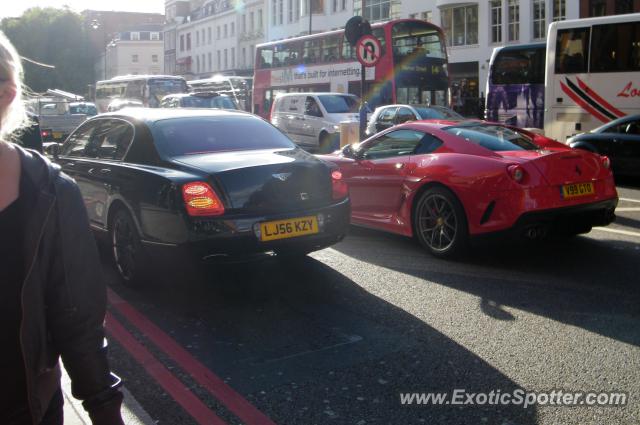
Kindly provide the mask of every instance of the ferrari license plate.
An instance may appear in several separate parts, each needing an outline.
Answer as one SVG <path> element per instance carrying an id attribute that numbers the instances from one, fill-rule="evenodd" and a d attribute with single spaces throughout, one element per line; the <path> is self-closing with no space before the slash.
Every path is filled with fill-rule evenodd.
<path id="1" fill-rule="evenodd" d="M 591 195 L 595 193 L 593 183 L 589 182 L 584 183 L 579 183 L 564 185 L 562 187 L 562 195 L 563 199 L 568 199 L 578 197 Z"/>
<path id="2" fill-rule="evenodd" d="M 63 137 L 63 133 L 61 132 L 53 132 L 52 135 L 54 139 L 61 139 Z"/>
<path id="3" fill-rule="evenodd" d="M 317 217 L 315 216 L 308 216 L 303 217 L 260 223 L 260 241 L 269 241 L 315 234 L 319 233 Z"/>

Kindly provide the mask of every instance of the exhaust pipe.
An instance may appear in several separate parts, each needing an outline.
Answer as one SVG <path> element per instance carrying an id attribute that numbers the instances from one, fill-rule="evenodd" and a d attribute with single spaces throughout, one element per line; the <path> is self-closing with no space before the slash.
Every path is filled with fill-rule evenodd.
<path id="1" fill-rule="evenodd" d="M 547 230 L 547 226 L 539 224 L 540 225 L 533 225 L 529 227 L 524 231 L 524 235 L 527 239 L 532 240 L 538 240 L 542 239 L 546 236 L 548 232 Z"/>

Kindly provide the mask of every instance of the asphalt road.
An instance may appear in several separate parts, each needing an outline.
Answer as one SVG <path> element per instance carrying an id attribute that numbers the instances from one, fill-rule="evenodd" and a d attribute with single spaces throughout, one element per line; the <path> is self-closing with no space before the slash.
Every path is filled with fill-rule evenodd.
<path id="1" fill-rule="evenodd" d="M 292 264 L 270 261 L 247 265 L 213 268 L 203 282 L 182 278 L 179 269 L 172 280 L 135 291 L 120 285 L 111 266 L 105 261 L 105 273 L 114 292 L 192 357 L 186 360 L 148 339 L 151 331 L 140 331 L 124 312 L 111 305 L 110 312 L 149 351 L 156 362 L 144 368 L 128 346 L 111 338 L 111 359 L 114 370 L 124 378 L 127 387 L 158 424 L 197 424 L 194 407 L 183 408 L 172 392 L 159 385 L 153 371 L 164 367 L 202 403 L 224 422 L 266 424 L 264 417 L 239 419 L 229 388 L 277 424 L 501 424 L 640 424 L 640 182 L 621 182 L 617 223 L 573 239 L 532 244 L 498 243 L 478 245 L 467 259 L 443 262 L 428 255 L 411 239 L 353 227 L 344 242 Z M 478 405 L 401 405 L 400 393 L 451 392 L 459 388 L 471 393 L 562 390 L 580 392 L 599 391 L 626 392 L 629 398 L 626 407 Z M 190 360 L 210 370 L 218 390 L 207 390 L 197 376 L 209 375 L 185 365 Z"/>

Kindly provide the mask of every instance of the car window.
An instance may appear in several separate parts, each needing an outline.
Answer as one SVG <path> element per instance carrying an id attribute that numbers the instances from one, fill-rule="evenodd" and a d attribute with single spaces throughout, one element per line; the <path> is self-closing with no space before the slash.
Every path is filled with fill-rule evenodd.
<path id="1" fill-rule="evenodd" d="M 640 135 L 640 120 L 638 121 L 628 122 L 625 128 L 625 133 L 631 135 Z"/>
<path id="2" fill-rule="evenodd" d="M 174 118 L 157 121 L 151 126 L 154 142 L 158 151 L 163 155 L 169 157 L 227 151 L 233 151 L 282 148 L 291 149 L 296 148 L 292 141 L 276 128 L 261 119 L 251 116 L 237 115 L 239 116 L 223 116 Z"/>
<path id="3" fill-rule="evenodd" d="M 530 150 L 536 150 L 541 149 L 531 139 L 523 134 L 506 127 L 498 125 L 487 125 L 479 123 L 464 125 L 447 127 L 442 130 L 459 137 L 469 142 L 476 144 L 493 151 L 507 151 Z"/>
<path id="4" fill-rule="evenodd" d="M 89 149 L 96 152 L 98 158 L 112 160 L 122 160 L 128 149 L 132 141 L 134 133 L 132 125 L 125 121 L 119 120 L 108 120 L 95 131 L 91 139 Z"/>
<path id="5" fill-rule="evenodd" d="M 433 152 L 440 147 L 443 143 L 442 141 L 434 136 L 429 134 L 425 134 L 420 143 L 418 147 L 415 149 L 414 154 L 428 154 Z"/>
<path id="6" fill-rule="evenodd" d="M 362 158 L 372 160 L 393 157 L 411 155 L 420 144 L 426 133 L 413 130 L 396 130 L 385 134 L 379 137 L 365 146 L 360 154 Z"/>
<path id="7" fill-rule="evenodd" d="M 421 119 L 464 119 L 461 115 L 451 109 L 439 107 L 431 107 L 427 108 L 416 108 L 417 111 Z"/>
<path id="8" fill-rule="evenodd" d="M 88 150 L 86 149 L 93 133 L 99 123 L 98 121 L 92 121 L 81 126 L 71 134 L 64 144 L 61 152 L 61 156 L 76 157 L 95 157 L 95 155 L 92 156 Z"/>
<path id="9" fill-rule="evenodd" d="M 306 99 L 305 104 L 305 115 L 307 115 L 317 117 L 321 117 L 323 116 L 319 106 L 316 101 L 313 97 L 308 96 Z"/>
<path id="10" fill-rule="evenodd" d="M 377 121 L 384 124 L 392 124 L 394 119 L 397 108 L 387 108 L 382 111 Z"/>
<path id="11" fill-rule="evenodd" d="M 358 112 L 358 101 L 355 96 L 343 95 L 319 95 L 318 97 L 328 114 L 329 113 L 349 113 Z"/>
<path id="12" fill-rule="evenodd" d="M 413 112 L 409 109 L 405 107 L 400 107 L 402 108 L 399 108 L 396 114 L 396 123 L 399 124 L 409 121 L 415 121 L 416 117 Z"/>

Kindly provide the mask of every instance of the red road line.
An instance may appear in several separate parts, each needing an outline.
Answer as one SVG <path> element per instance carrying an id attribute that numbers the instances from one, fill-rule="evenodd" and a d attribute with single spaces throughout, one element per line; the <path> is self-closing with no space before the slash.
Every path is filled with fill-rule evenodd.
<path id="1" fill-rule="evenodd" d="M 238 393 L 229 386 L 220 378 L 196 359 L 173 339 L 108 287 L 108 298 L 111 305 L 116 309 L 132 324 L 173 360 L 197 382 L 216 398 L 241 420 L 248 425 L 276 425 L 273 421 L 246 400 Z"/>
<path id="2" fill-rule="evenodd" d="M 116 318 L 109 313 L 106 314 L 106 325 L 108 333 L 123 346 L 151 377 L 155 379 L 166 392 L 189 414 L 201 425 L 226 425 L 226 422 L 221 419 L 197 397 L 179 380 L 168 370 L 141 344 L 134 338 Z"/>

